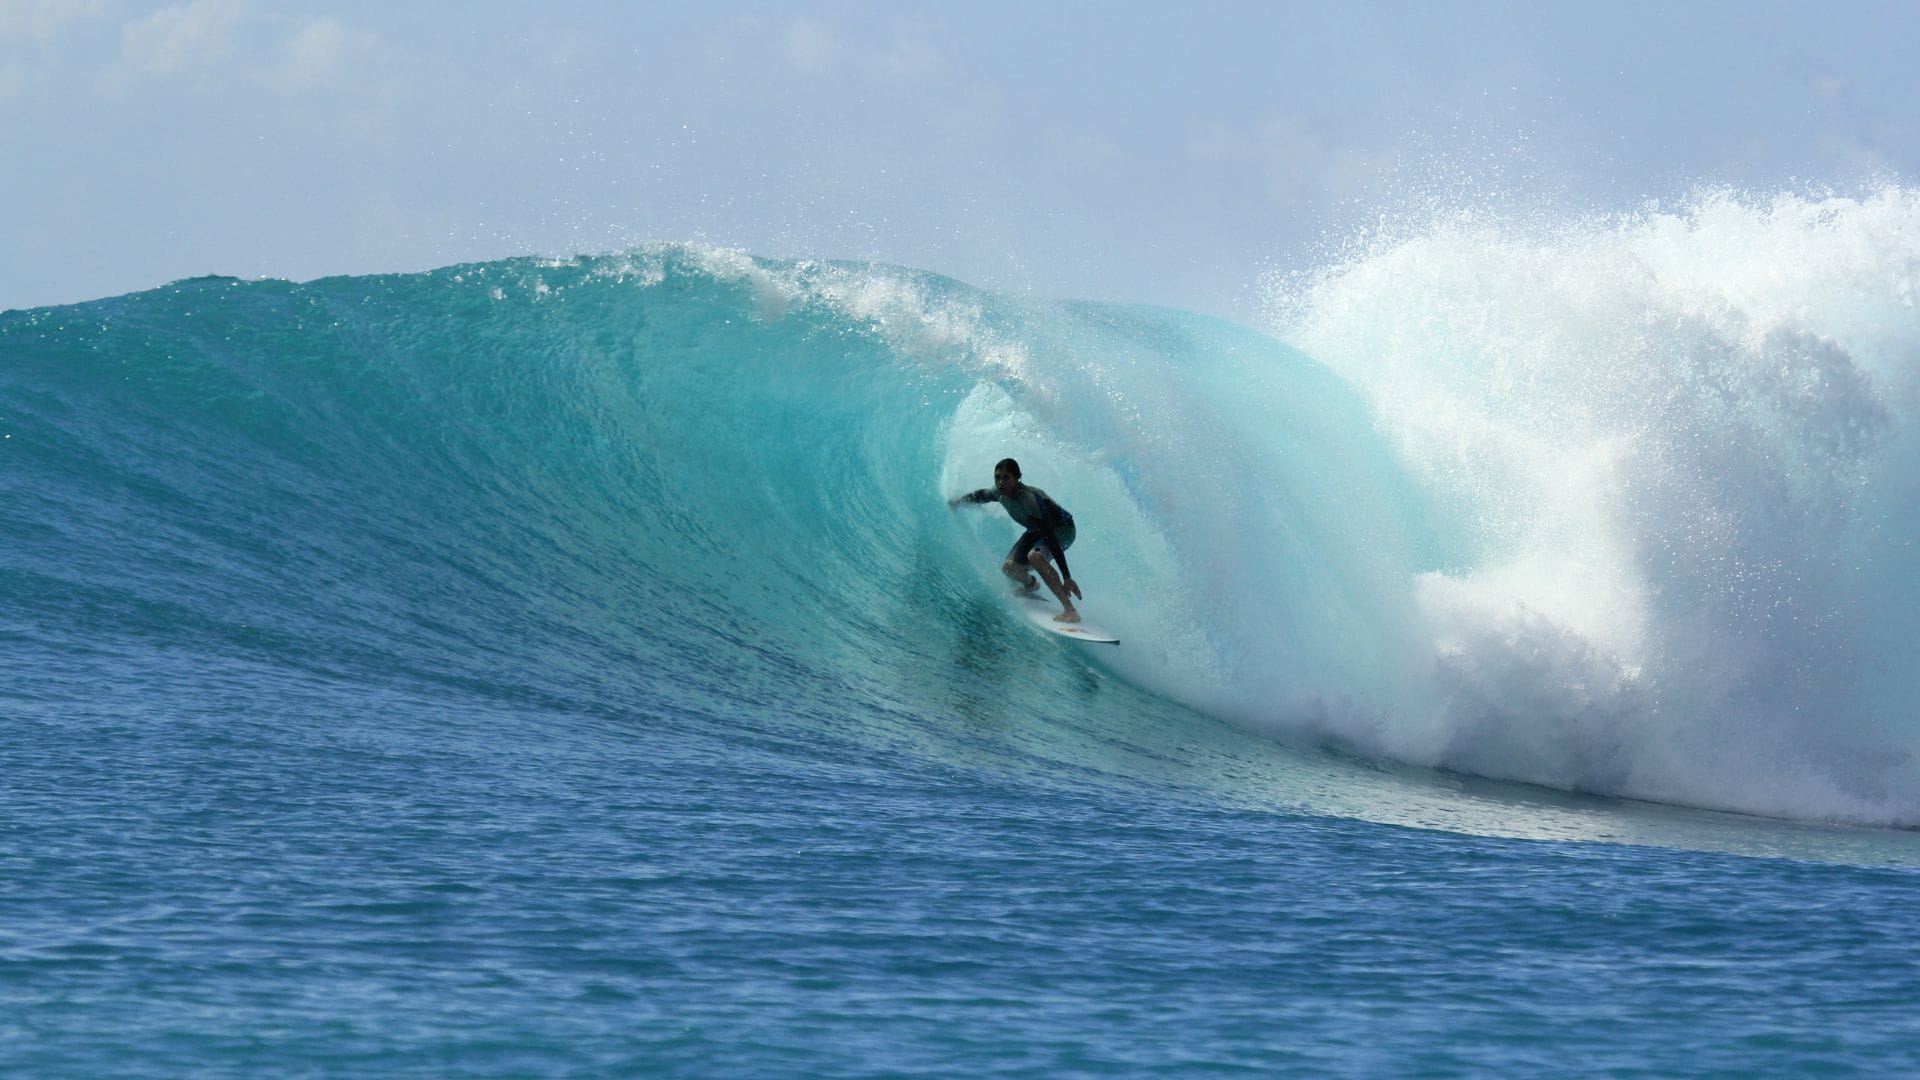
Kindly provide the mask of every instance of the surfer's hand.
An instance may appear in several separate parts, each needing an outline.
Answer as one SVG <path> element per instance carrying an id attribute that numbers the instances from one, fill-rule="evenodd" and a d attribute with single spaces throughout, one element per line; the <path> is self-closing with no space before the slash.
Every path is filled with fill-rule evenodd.
<path id="1" fill-rule="evenodd" d="M 1075 581 L 1070 577 L 1063 580 L 1063 589 L 1076 598 L 1083 598 L 1081 590 Z"/>

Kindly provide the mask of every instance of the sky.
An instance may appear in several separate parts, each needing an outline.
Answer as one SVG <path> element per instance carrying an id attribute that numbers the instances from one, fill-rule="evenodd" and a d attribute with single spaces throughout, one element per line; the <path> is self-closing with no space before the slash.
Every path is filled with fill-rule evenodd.
<path id="1" fill-rule="evenodd" d="M 1920 3 L 1553 3 L 1009 2 L 938 3 L 284 2 L 265 0 L 0 0 L 0 309 L 78 302 L 203 274 L 289 278 L 415 270 L 502 257 L 610 252 L 653 242 L 697 242 L 775 257 L 874 260 L 941 272 L 988 288 L 1167 305 L 1243 319 L 1266 272 L 1310 266 L 1356 230 L 1448 201 L 1567 215 L 1624 213 L 1719 186 L 1750 193 L 1858 193 L 1920 177 Z"/>

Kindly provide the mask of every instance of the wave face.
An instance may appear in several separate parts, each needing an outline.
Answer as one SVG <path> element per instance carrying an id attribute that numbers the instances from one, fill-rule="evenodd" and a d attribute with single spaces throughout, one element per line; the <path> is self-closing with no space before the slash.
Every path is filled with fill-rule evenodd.
<path id="1" fill-rule="evenodd" d="M 1068 771 L 1141 771 L 1105 760 L 1118 730 L 1172 723 L 1166 702 L 1134 684 L 1232 703 L 1230 670 L 1259 665 L 1303 700 L 1332 696 L 1388 660 L 1366 629 L 1406 602 L 1396 469 L 1355 398 L 1318 367 L 1253 332 L 1174 312 L 1009 301 L 914 272 L 775 262 L 670 246 L 616 257 L 504 262 L 412 275 L 294 283 L 199 279 L 131 297 L 0 316 L 10 532 L 1 560 L 12 639 L 35 655 L 17 705 L 54 711 L 110 685 L 190 685 L 220 659 L 309 679 L 606 713 L 651 712 L 741 738 L 819 734 L 909 743 L 937 756 L 980 754 L 977 719 L 1022 716 L 1034 730 L 1001 741 Z M 1131 639 L 1116 681 L 1034 633 L 1000 602 L 997 563 L 1015 530 L 1002 513 L 949 511 L 946 496 L 988 483 L 992 462 L 1013 453 L 1084 522 L 1076 563 L 1101 618 Z M 1221 599 L 1250 587 L 1317 619 L 1284 619 Z M 1343 548 L 1356 513 L 1378 518 L 1377 538 L 1334 563 L 1313 554 Z M 1088 698 L 1125 722 L 1092 731 Z"/>
<path id="2" fill-rule="evenodd" d="M 1025 749 L 1063 770 L 1110 771 L 1099 745 L 1168 719 L 1167 699 L 1291 741 L 1319 741 L 1377 758 L 1588 792 L 1808 818 L 1920 824 L 1911 757 L 1912 521 L 1915 202 L 1898 192 L 1867 203 L 1714 203 L 1539 240 L 1456 219 L 1287 285 L 1281 335 L 1305 352 L 1216 320 L 1162 309 L 1013 299 L 915 271 L 771 260 L 680 246 L 559 262 L 516 260 L 409 275 L 293 283 L 202 279 L 99 303 L 0 315 L 1 447 L 13 539 L 0 555 L 8 634 L 43 675 L 15 691 L 18 708 L 51 710 L 88 692 L 60 671 L 191 672 L 220 657 L 313 677 L 582 710 L 637 710 L 763 742 L 811 730 L 969 756 L 983 717 L 1032 717 Z M 1077 515 L 1075 562 L 1090 613 L 1127 643 L 1095 658 L 1035 635 L 998 601 L 998 561 L 1016 530 L 995 508 L 947 510 L 1008 454 Z"/>

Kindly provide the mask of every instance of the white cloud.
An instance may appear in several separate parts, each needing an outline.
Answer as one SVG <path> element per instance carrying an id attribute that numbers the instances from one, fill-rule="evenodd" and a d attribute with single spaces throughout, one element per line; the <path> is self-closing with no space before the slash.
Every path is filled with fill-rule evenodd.
<path id="1" fill-rule="evenodd" d="M 46 42 L 56 35 L 66 23 L 103 14 L 106 9 L 105 0 L 0 0 L 0 43 L 19 41 Z"/>
<path id="2" fill-rule="evenodd" d="M 139 73 L 159 77 L 175 76 L 204 68 L 223 58 L 228 53 L 233 29 L 248 16 L 248 0 L 193 0 L 189 3 L 171 6 L 126 26 L 122 33 L 122 58 L 126 66 Z"/>
<path id="3" fill-rule="evenodd" d="M 876 56 L 873 64 L 882 75 L 895 79 L 907 81 L 932 79 L 944 74 L 947 68 L 946 58 L 938 49 L 916 38 L 901 37 L 890 48 Z"/>
<path id="4" fill-rule="evenodd" d="M 777 30 L 779 54 L 789 68 L 802 74 L 847 76 L 903 83 L 930 83 L 953 73 L 948 55 L 928 41 L 926 31 L 914 24 L 897 26 L 890 42 L 880 44 L 857 32 L 849 33 L 821 21 L 803 18 L 790 21 Z M 748 33 L 762 33 L 763 24 L 743 21 L 735 24 Z"/>
<path id="5" fill-rule="evenodd" d="M 370 77 L 393 52 L 382 38 L 329 17 L 298 18 L 257 10 L 251 0 L 191 0 L 169 6 L 123 27 L 120 60 L 101 80 L 102 90 L 115 97 L 142 80 L 217 76 L 219 82 L 286 93 L 301 93 L 332 87 L 366 75 L 369 85 L 378 82 Z"/>
<path id="6" fill-rule="evenodd" d="M 335 83 L 357 65 L 372 58 L 382 50 L 383 43 L 377 36 L 351 28 L 331 17 L 309 20 L 299 28 L 287 42 L 280 65 L 267 77 L 273 86 L 285 92 L 294 92 L 319 88 Z"/>
<path id="7" fill-rule="evenodd" d="M 831 32 L 824 25 L 808 20 L 798 20 L 788 25 L 784 46 L 784 54 L 789 64 L 800 71 L 817 72 L 829 70 L 837 64 L 842 49 Z"/>

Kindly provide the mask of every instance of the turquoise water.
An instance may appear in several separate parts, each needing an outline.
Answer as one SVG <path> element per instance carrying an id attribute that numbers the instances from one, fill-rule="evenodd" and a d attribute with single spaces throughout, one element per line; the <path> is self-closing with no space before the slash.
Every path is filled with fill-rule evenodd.
<path id="1" fill-rule="evenodd" d="M 207 278 L 84 305 L 0 314 L 0 777 L 0 1071 L 20 1075 L 1041 1075 L 1287 1071 L 1337 1075 L 1903 1073 L 1920 1064 L 1916 793 L 1897 604 L 1916 580 L 1896 528 L 1906 512 L 1912 257 L 1861 251 L 1844 227 L 1889 207 L 1865 202 L 1786 222 L 1778 208 L 1726 207 L 1560 235 L 1598 269 L 1547 294 L 1498 280 L 1516 236 L 1445 227 L 1276 284 L 1271 334 L 1165 309 L 1014 299 L 913 270 L 767 260 L 690 247 L 297 284 Z M 945 507 L 1010 453 L 1076 514 L 1086 610 L 1127 642 L 1103 652 L 1035 633 L 1001 597 L 996 565 L 1015 528 L 1000 515 Z M 1753 245 L 1828 244 L 1854 261 L 1782 299 L 1730 287 L 1709 259 L 1745 228 Z M 1612 249 L 1632 249 L 1654 283 L 1595 299 Z M 1534 351 L 1514 369 L 1495 346 L 1520 336 Z M 1594 334 L 1624 370 L 1596 370 Z"/>

